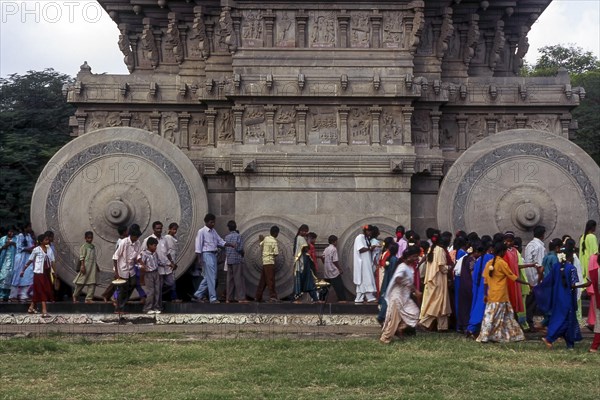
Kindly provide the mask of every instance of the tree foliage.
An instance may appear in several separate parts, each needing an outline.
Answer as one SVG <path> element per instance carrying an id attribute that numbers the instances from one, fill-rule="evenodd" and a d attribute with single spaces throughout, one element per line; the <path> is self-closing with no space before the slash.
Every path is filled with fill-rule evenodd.
<path id="1" fill-rule="evenodd" d="M 581 47 L 558 45 L 546 46 L 539 49 L 541 55 L 533 66 L 525 64 L 522 70 L 522 76 L 555 76 L 561 67 L 565 68 L 570 75 L 572 86 L 581 86 L 586 90 L 585 98 L 581 101 L 579 106 L 572 111 L 572 116 L 578 123 L 578 129 L 573 141 L 585 151 L 600 165 L 600 60 L 590 51 L 584 51 Z"/>
<path id="2" fill-rule="evenodd" d="M 559 44 L 560 45 L 544 46 L 538 50 L 541 54 L 534 66 L 530 66 L 526 67 L 525 74 L 531 76 L 555 76 L 560 67 L 564 67 L 570 74 L 579 74 L 600 69 L 600 62 L 591 51 L 585 51 L 580 47 L 576 47 L 572 45 L 566 46 Z"/>
<path id="3" fill-rule="evenodd" d="M 0 225 L 10 225 L 23 222 L 29 219 L 31 198 L 37 179 L 43 168 L 56 151 L 70 140 L 69 131 L 69 118 L 74 112 L 74 107 L 67 103 L 62 93 L 63 85 L 71 82 L 73 78 L 50 69 L 42 71 L 28 71 L 25 75 L 13 74 L 6 78 L 0 78 Z"/>

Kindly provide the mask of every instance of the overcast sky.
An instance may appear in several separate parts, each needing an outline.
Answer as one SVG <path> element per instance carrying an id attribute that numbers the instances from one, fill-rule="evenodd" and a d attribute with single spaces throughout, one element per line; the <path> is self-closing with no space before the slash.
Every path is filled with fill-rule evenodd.
<path id="1" fill-rule="evenodd" d="M 54 1 L 0 0 L 0 76 L 5 77 L 13 73 L 23 74 L 30 70 L 41 70 L 49 68 L 74 76 L 83 62 L 87 60 L 94 73 L 127 74 L 127 70 L 123 62 L 123 57 L 118 48 L 118 31 L 117 27 L 96 1 L 88 0 Z M 574 44 L 592 52 L 600 57 L 600 0 L 554 0 L 533 26 L 529 35 L 530 49 L 526 58 L 529 63 L 535 63 L 538 56 L 537 49 L 543 46 L 559 44 Z"/>

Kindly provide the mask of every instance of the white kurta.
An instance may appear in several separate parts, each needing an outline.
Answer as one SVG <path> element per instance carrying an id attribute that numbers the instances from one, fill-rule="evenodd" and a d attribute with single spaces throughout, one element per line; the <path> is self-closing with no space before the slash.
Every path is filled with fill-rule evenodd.
<path id="1" fill-rule="evenodd" d="M 356 293 L 372 293 L 376 291 L 375 281 L 373 271 L 373 265 L 370 251 L 366 251 L 360 254 L 359 250 L 365 247 L 369 247 L 369 243 L 364 234 L 360 234 L 355 238 L 354 245 L 354 258 L 353 281 L 355 285 L 357 285 Z"/>

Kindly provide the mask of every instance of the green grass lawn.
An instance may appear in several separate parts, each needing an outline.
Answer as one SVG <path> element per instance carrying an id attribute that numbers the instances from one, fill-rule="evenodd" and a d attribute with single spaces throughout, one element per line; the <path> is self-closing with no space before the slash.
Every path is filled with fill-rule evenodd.
<path id="1" fill-rule="evenodd" d="M 314 399 L 398 399 L 402 398 L 535 399 L 600 399 L 600 354 L 588 354 L 589 340 L 576 344 L 576 351 L 567 351 L 560 342 L 554 350 L 549 351 L 539 342 L 499 345 L 491 344 L 483 345 L 452 334 L 427 334 L 382 346 L 376 339 L 320 340 L 188 340 L 171 335 L 143 335 L 121 336 L 114 340 L 93 340 L 58 335 L 43 339 L 0 339 L 0 399 Z"/>

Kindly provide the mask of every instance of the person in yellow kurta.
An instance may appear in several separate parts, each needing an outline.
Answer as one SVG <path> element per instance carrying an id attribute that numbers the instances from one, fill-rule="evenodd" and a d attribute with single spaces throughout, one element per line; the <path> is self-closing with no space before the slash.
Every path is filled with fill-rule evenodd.
<path id="1" fill-rule="evenodd" d="M 488 288 L 487 292 L 486 307 L 480 333 L 476 340 L 483 343 L 490 342 L 504 342 L 521 341 L 525 339 L 523 331 L 515 318 L 513 309 L 510 302 L 507 284 L 507 279 L 529 286 L 527 282 L 520 279 L 514 274 L 509 266 L 503 259 L 507 246 L 502 242 L 497 242 L 494 247 L 494 258 L 487 263 L 483 272 L 484 281 Z"/>
<path id="2" fill-rule="evenodd" d="M 434 234 L 432 238 L 432 245 L 428 251 L 422 304 L 419 323 L 427 329 L 433 329 L 433 323 L 437 320 L 437 331 L 448 331 L 448 317 L 451 313 L 450 299 L 448 289 L 448 271 L 449 271 L 446 248 L 447 243 L 437 243 L 440 239 L 438 234 Z"/>
<path id="3" fill-rule="evenodd" d="M 579 249 L 580 249 L 579 258 L 581 265 L 583 278 L 589 278 L 589 263 L 590 257 L 598 252 L 598 240 L 595 234 L 597 226 L 597 222 L 594 220 L 589 220 L 586 224 L 584 232 L 580 240 Z M 596 318 L 595 313 L 596 304 L 595 306 L 595 290 L 593 286 L 589 286 L 586 290 L 590 298 L 590 304 L 587 322 L 588 327 L 594 327 Z"/>

